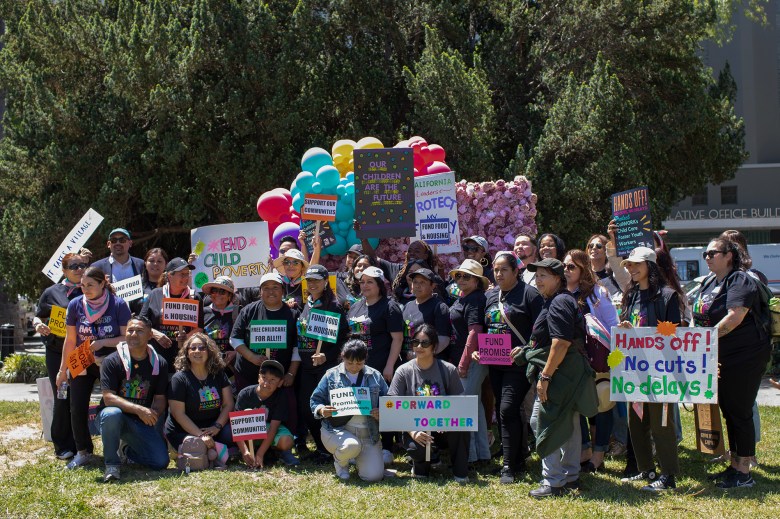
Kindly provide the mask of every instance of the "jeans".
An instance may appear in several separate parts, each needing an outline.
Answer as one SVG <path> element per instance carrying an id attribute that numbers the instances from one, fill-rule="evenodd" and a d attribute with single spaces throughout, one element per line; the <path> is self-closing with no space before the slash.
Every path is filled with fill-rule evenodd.
<path id="1" fill-rule="evenodd" d="M 368 427 L 355 427 L 348 424 L 337 429 L 329 430 L 325 428 L 321 428 L 321 439 L 327 451 L 333 454 L 337 463 L 343 467 L 348 467 L 350 459 L 355 459 L 359 476 L 363 481 L 378 481 L 382 479 L 384 474 L 384 465 L 382 455 L 382 446 L 380 442 L 371 442 Z"/>
<path id="2" fill-rule="evenodd" d="M 56 398 L 57 391 L 56 380 L 57 374 L 59 370 L 62 356 L 62 352 L 55 352 L 47 348 L 45 354 L 45 360 L 49 379 L 55 396 L 50 434 L 53 442 L 56 454 L 62 454 L 67 451 L 75 453 L 77 449 L 74 439 L 71 424 L 70 397 L 70 388 L 68 390 L 66 399 L 60 399 Z"/>
<path id="3" fill-rule="evenodd" d="M 605 452 L 608 450 L 610 437 L 613 426 L 613 411 L 611 410 L 605 412 L 599 413 L 594 417 L 589 419 L 584 416 L 580 415 L 580 422 L 582 442 L 582 448 L 585 449 L 593 447 L 593 451 L 600 452 Z M 595 427 L 595 438 L 591 439 L 589 425 Z"/>
<path id="4" fill-rule="evenodd" d="M 82 375 L 69 379 L 70 387 L 70 397 L 71 425 L 76 447 L 79 451 L 93 452 L 93 444 L 88 425 L 88 421 L 90 398 L 95 381 L 100 379 L 100 372 L 99 367 L 95 364 L 91 364 Z"/>
<path id="5" fill-rule="evenodd" d="M 582 441 L 580 427 L 580 414 L 575 412 L 572 415 L 573 431 L 568 440 L 556 451 L 542 459 L 542 473 L 543 479 L 541 484 L 556 488 L 562 487 L 566 484 L 577 480 L 579 476 Z M 537 397 L 531 418 L 531 424 L 534 430 L 537 430 L 539 408 L 541 404 Z"/>
<path id="6" fill-rule="evenodd" d="M 628 434 L 628 419 L 627 404 L 624 402 L 617 402 L 615 407 L 613 409 L 613 429 L 612 433 L 616 441 L 620 442 L 624 445 L 628 445 L 629 441 Z"/>
<path id="7" fill-rule="evenodd" d="M 524 398 L 531 386 L 524 369 L 499 369 L 491 366 L 488 371 L 499 411 L 503 453 L 503 465 L 508 467 L 515 472 L 524 470 L 525 462 L 528 453 L 527 438 L 527 429 L 522 406 Z"/>
<path id="8" fill-rule="evenodd" d="M 491 456 L 487 435 L 487 425 L 485 411 L 481 401 L 482 388 L 482 384 L 488 372 L 487 366 L 475 362 L 471 362 L 466 376 L 462 381 L 464 389 L 463 395 L 476 395 L 479 397 L 478 402 L 478 431 L 470 433 L 470 439 L 468 461 L 473 462 L 480 460 L 489 460 Z"/>
<path id="9" fill-rule="evenodd" d="M 104 457 L 106 466 L 117 466 L 121 464 L 118 451 L 120 440 L 124 440 L 128 445 L 127 456 L 135 462 L 149 467 L 155 470 L 161 470 L 166 468 L 170 461 L 166 442 L 155 427 L 146 425 L 134 416 L 126 414 L 117 407 L 107 407 L 102 409 L 99 416 L 100 428 L 104 449 Z"/>

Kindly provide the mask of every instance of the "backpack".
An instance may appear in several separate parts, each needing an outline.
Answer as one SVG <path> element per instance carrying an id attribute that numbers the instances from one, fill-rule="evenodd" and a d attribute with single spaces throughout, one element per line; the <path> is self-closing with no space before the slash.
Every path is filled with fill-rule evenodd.
<path id="1" fill-rule="evenodd" d="M 753 314 L 757 324 L 767 337 L 771 337 L 780 335 L 780 300 L 774 298 L 770 289 L 758 277 L 747 271 L 748 277 L 757 286 L 757 302 L 754 302 L 753 307 L 750 309 Z"/>
<path id="2" fill-rule="evenodd" d="M 176 463 L 178 469 L 186 472 L 202 470 L 208 469 L 210 465 L 210 461 L 208 455 L 209 450 L 204 442 L 201 438 L 189 435 L 185 438 L 179 448 L 179 452 Z"/>

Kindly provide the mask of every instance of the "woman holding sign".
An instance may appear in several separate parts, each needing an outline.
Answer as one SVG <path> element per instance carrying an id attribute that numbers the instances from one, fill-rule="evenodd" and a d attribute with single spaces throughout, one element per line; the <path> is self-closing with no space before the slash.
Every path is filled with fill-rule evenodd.
<path id="1" fill-rule="evenodd" d="M 672 413 L 665 409 L 668 404 L 660 403 L 644 403 L 634 402 L 629 408 L 629 430 L 639 473 L 622 481 L 645 481 L 649 482 L 642 490 L 657 492 L 676 488 L 675 476 L 679 471 L 676 431 Z M 631 283 L 623 298 L 621 306 L 620 327 L 624 328 L 639 327 L 657 327 L 659 322 L 681 323 L 681 317 L 679 297 L 676 291 L 665 285 L 663 276 L 656 262 L 656 252 L 647 247 L 636 247 L 621 264 L 628 272 L 631 278 Z M 656 479 L 655 467 L 652 449 L 654 443 L 662 474 Z"/>
<path id="2" fill-rule="evenodd" d="M 89 263 L 84 257 L 70 252 L 62 258 L 62 267 L 65 277 L 62 282 L 47 288 L 41 295 L 34 321 L 35 331 L 40 334 L 45 346 L 45 358 L 48 375 L 55 397 L 50 434 L 55 450 L 55 454 L 58 459 L 68 459 L 74 456 L 76 449 L 71 426 L 70 404 L 69 391 L 66 390 L 64 399 L 58 395 L 57 375 L 61 365 L 64 340 L 65 311 L 70 301 L 82 294 L 80 287 L 82 276 Z M 57 319 L 52 310 L 60 317 L 54 330 L 41 319 Z M 53 328 L 55 323 L 49 321 Z"/>
<path id="3" fill-rule="evenodd" d="M 695 326 L 713 327 L 717 329 L 719 346 L 718 403 L 726 423 L 731 461 L 730 467 L 710 477 L 718 481 L 717 486 L 724 489 L 733 488 L 752 487 L 755 483 L 750 473 L 750 460 L 755 454 L 756 433 L 753 423 L 753 406 L 770 354 L 770 338 L 762 324 L 759 312 L 761 293 L 756 282 L 743 268 L 740 249 L 734 242 L 718 238 L 708 244 L 704 257 L 710 270 L 715 276 L 706 279 L 693 308 Z"/>
<path id="4" fill-rule="evenodd" d="M 284 285 L 284 295 L 283 300 L 289 307 L 300 311 L 303 306 L 303 299 L 302 282 L 303 276 L 309 265 L 302 252 L 295 248 L 291 248 L 274 260 L 273 265 L 282 277 Z"/>
<path id="5" fill-rule="evenodd" d="M 78 451 L 66 468 L 73 469 L 86 464 L 90 461 L 93 445 L 88 426 L 88 414 L 90 397 L 95 380 L 100 378 L 100 365 L 105 357 L 116 350 L 117 343 L 123 342 L 127 323 L 130 317 L 129 307 L 124 300 L 114 295 L 113 289 L 107 281 L 104 273 L 100 268 L 88 267 L 81 279 L 82 295 L 75 298 L 68 303 L 66 318 L 66 332 L 60 368 L 56 381 L 58 387 L 69 379 L 71 395 L 71 425 L 76 447 Z M 69 358 L 73 352 L 88 341 L 95 360 L 87 366 L 87 361 L 77 362 L 69 362 Z M 74 365 L 77 372 L 74 377 Z"/>
<path id="6" fill-rule="evenodd" d="M 313 416 L 309 402 L 312 394 L 326 371 L 338 364 L 340 349 L 339 345 L 344 344 L 349 334 L 349 326 L 342 307 L 338 303 L 328 281 L 329 273 L 323 265 L 314 264 L 309 267 L 305 275 L 308 293 L 307 300 L 298 322 L 298 351 L 301 359 L 300 378 L 300 388 L 297 396 L 299 417 L 305 421 L 317 446 L 316 462 L 330 462 L 331 456 L 322 441 L 320 433 L 320 421 Z M 325 338 L 323 334 L 333 334 Z M 333 320 L 339 321 L 333 326 Z M 313 322 L 317 325 L 309 328 Z"/>

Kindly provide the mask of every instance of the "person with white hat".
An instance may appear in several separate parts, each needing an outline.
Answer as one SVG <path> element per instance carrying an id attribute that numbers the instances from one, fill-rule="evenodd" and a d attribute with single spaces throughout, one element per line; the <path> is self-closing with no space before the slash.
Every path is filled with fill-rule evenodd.
<path id="1" fill-rule="evenodd" d="M 269 357 L 265 355 L 270 351 L 270 359 L 277 361 L 285 368 L 282 380 L 285 387 L 292 386 L 301 360 L 293 360 L 294 350 L 297 345 L 297 323 L 299 312 L 283 302 L 284 281 L 277 272 L 263 274 L 260 281 L 260 293 L 261 299 L 246 306 L 241 310 L 231 332 L 230 343 L 237 353 L 234 371 L 237 391 L 254 384 L 258 377 L 260 367 Z M 252 343 L 252 321 L 284 321 L 283 325 L 275 325 L 281 330 L 274 330 L 274 335 L 284 334 L 284 348 L 271 348 L 268 343 Z"/>
<path id="2" fill-rule="evenodd" d="M 219 276 L 212 281 L 201 286 L 202 292 L 210 297 L 210 304 L 204 306 L 203 311 L 204 331 L 218 346 L 228 370 L 230 370 L 235 362 L 236 352 L 230 344 L 230 334 L 241 308 L 235 296 L 236 289 L 231 278 L 227 276 Z"/>
<path id="3" fill-rule="evenodd" d="M 303 307 L 302 279 L 304 274 L 309 267 L 309 263 L 299 249 L 291 248 L 274 260 L 273 265 L 283 280 L 283 286 L 284 290 L 283 301 L 290 307 L 300 311 Z"/>

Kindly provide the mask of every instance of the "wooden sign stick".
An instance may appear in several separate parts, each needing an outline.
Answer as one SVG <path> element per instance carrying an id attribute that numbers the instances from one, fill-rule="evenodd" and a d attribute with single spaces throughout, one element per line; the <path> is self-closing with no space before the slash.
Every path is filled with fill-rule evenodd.
<path id="1" fill-rule="evenodd" d="M 322 342 L 321 338 L 318 342 L 317 347 L 315 353 L 316 354 L 320 354 L 320 352 L 323 340 Z"/>
<path id="2" fill-rule="evenodd" d="M 426 462 L 430 462 L 431 458 L 431 441 L 427 441 L 429 442 L 426 442 L 426 455 L 425 460 Z"/>
<path id="3" fill-rule="evenodd" d="M 270 348 L 266 348 L 266 355 L 267 359 L 270 359 L 271 357 L 271 350 Z"/>

